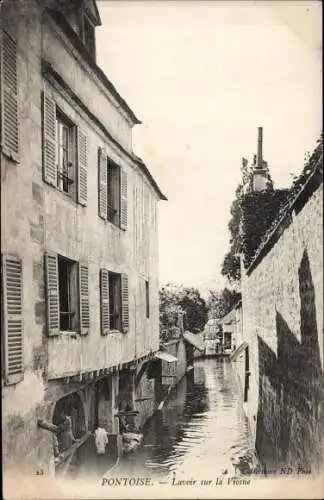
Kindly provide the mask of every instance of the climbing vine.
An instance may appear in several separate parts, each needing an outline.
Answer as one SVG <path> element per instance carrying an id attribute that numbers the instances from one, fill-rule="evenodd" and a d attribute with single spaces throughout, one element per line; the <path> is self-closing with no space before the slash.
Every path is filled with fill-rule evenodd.
<path id="1" fill-rule="evenodd" d="M 231 216 L 228 226 L 230 233 L 230 248 L 223 260 L 221 272 L 232 284 L 240 281 L 240 260 L 238 254 L 242 254 L 244 259 L 244 266 L 248 266 L 255 256 L 257 251 L 267 239 L 287 210 L 292 202 L 303 188 L 316 168 L 322 176 L 323 131 L 312 154 L 306 153 L 304 167 L 300 175 L 294 178 L 292 185 L 289 189 L 273 189 L 273 183 L 268 173 L 267 190 L 260 192 L 252 192 L 252 169 L 248 164 L 247 160 L 243 158 L 241 170 L 242 176 L 242 182 L 236 190 L 234 200 L 231 206 Z"/>

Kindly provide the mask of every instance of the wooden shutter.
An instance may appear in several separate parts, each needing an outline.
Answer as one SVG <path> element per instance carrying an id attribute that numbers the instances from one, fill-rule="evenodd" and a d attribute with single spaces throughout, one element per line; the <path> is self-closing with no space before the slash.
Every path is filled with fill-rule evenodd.
<path id="1" fill-rule="evenodd" d="M 106 336 L 109 332 L 110 326 L 109 301 L 109 275 L 108 271 L 104 269 L 100 269 L 100 306 L 101 328 L 101 334 Z"/>
<path id="2" fill-rule="evenodd" d="M 47 313 L 47 330 L 49 336 L 58 335 L 60 330 L 60 322 L 59 299 L 59 291 L 58 268 L 58 263 L 57 254 L 48 252 L 45 252 L 45 263 L 46 285 Z"/>
<path id="3" fill-rule="evenodd" d="M 107 198 L 108 194 L 107 177 L 108 179 L 107 172 L 107 156 L 105 152 L 102 148 L 99 148 L 98 153 L 98 206 L 99 216 L 105 220 L 107 219 Z"/>
<path id="4" fill-rule="evenodd" d="M 14 384 L 22 380 L 24 369 L 23 346 L 23 301 L 22 292 L 23 288 L 22 273 L 22 261 L 15 256 L 5 255 L 2 258 L 3 290 L 4 336 L 5 374 L 5 380 L 6 384 Z"/>
<path id="5" fill-rule="evenodd" d="M 90 326 L 89 301 L 89 285 L 88 268 L 87 264 L 79 263 L 79 280 L 80 314 L 80 332 L 82 336 L 88 334 Z"/>
<path id="6" fill-rule="evenodd" d="M 128 229 L 127 228 L 127 175 L 126 171 L 121 168 L 120 173 L 120 228 L 124 230 Z"/>
<path id="7" fill-rule="evenodd" d="M 87 204 L 87 184 L 88 162 L 88 139 L 86 135 L 82 131 L 78 126 L 77 133 L 77 141 L 78 177 L 78 203 L 84 206 L 88 205 Z"/>
<path id="8" fill-rule="evenodd" d="M 56 106 L 55 102 L 50 95 L 44 92 L 43 95 L 43 177 L 44 181 L 51 185 L 57 187 L 57 175 L 56 152 Z"/>
<path id="9" fill-rule="evenodd" d="M 18 85 L 17 62 L 17 48 L 16 41 L 5 31 L 0 28 L 0 77 L 1 81 L 0 85 L 1 93 L 1 148 L 3 153 L 17 162 L 19 161 L 19 126 L 18 103 Z"/>
<path id="10" fill-rule="evenodd" d="M 126 274 L 122 274 L 121 277 L 121 289 L 122 311 L 122 331 L 127 334 L 129 327 L 129 296 L 128 277 Z"/>

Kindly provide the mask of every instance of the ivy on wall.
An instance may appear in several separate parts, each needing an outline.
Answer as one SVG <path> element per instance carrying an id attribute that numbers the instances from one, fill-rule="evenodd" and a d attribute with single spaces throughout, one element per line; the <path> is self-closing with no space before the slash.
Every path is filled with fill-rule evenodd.
<path id="1" fill-rule="evenodd" d="M 244 259 L 244 265 L 247 267 L 251 262 L 257 249 L 261 243 L 264 236 L 273 223 L 277 218 L 278 214 L 282 208 L 286 205 L 289 192 L 288 188 L 279 190 L 259 192 L 251 192 L 244 196 L 241 201 L 241 226 L 240 228 L 241 234 L 240 238 L 241 242 L 241 249 Z"/>
<path id="2" fill-rule="evenodd" d="M 312 174 L 317 170 L 317 175 L 321 177 L 320 182 L 322 179 L 323 131 L 312 154 L 306 153 L 304 167 L 299 176 L 295 176 L 292 185 L 289 189 L 273 189 L 273 183 L 269 176 L 267 190 L 262 192 L 252 192 L 252 170 L 248 165 L 247 160 L 243 158 L 242 169 L 242 183 L 238 187 L 235 194 L 236 195 L 231 207 L 231 216 L 228 226 L 230 233 L 230 248 L 224 258 L 221 270 L 222 274 L 232 283 L 238 283 L 240 279 L 240 261 L 239 254 L 243 255 L 245 268 L 249 266 L 256 254 L 283 217 L 288 211 L 293 201 L 303 189 Z"/>

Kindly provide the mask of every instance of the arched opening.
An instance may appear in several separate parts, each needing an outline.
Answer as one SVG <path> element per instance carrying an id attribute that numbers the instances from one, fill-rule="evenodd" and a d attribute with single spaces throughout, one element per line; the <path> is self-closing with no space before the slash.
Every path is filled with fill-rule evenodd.
<path id="1" fill-rule="evenodd" d="M 77 439 L 83 436 L 86 432 L 85 415 L 83 404 L 81 398 L 77 392 L 73 392 L 57 401 L 55 406 L 53 416 L 53 424 L 60 425 L 62 421 L 66 416 L 70 417 L 71 421 L 71 427 L 74 438 Z"/>

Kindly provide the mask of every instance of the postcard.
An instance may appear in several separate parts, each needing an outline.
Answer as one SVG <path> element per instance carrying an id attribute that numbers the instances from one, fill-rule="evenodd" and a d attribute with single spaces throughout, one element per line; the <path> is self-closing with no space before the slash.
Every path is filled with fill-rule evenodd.
<path id="1" fill-rule="evenodd" d="M 323 141 L 321 105 L 322 47 L 321 3 L 316 0 L 234 1 L 0 0 L 0 133 L 2 238 L 1 267 L 2 448 L 4 499 L 192 499 L 237 498 L 320 499 L 324 496 L 323 339 Z"/>

